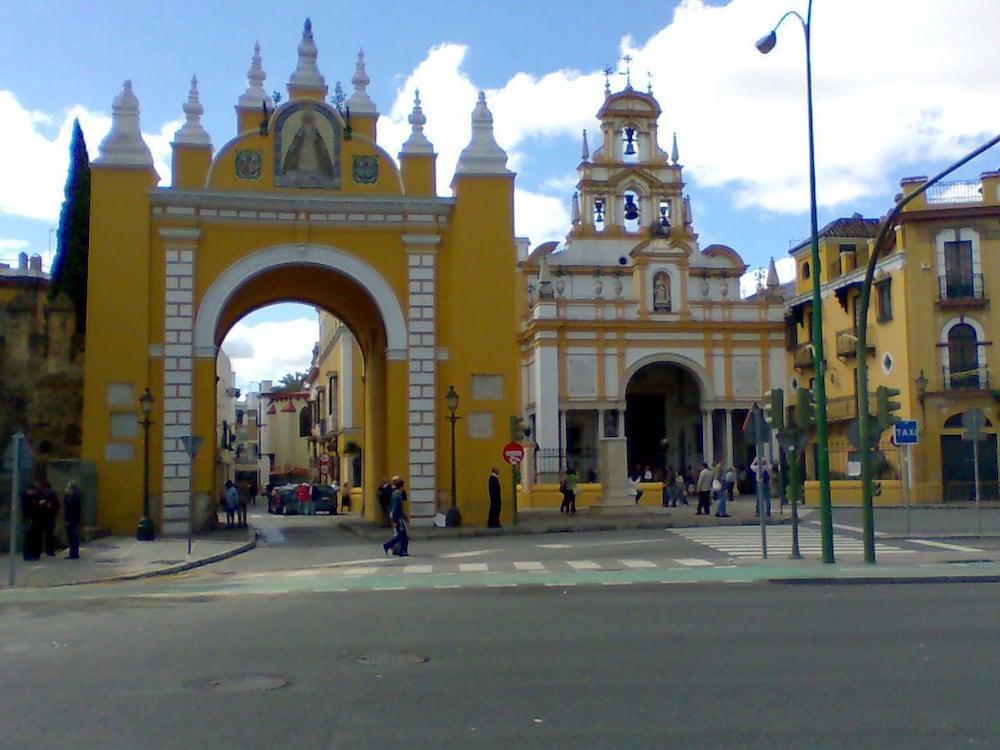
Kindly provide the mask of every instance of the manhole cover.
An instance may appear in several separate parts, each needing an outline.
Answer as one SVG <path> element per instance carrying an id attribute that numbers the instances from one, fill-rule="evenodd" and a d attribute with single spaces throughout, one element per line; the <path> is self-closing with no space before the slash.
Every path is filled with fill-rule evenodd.
<path id="1" fill-rule="evenodd" d="M 209 692 L 250 692 L 275 690 L 283 688 L 291 684 L 291 681 L 286 678 L 274 675 L 238 675 L 234 676 L 219 677 L 193 682 L 188 685 L 192 688 Z"/>
<path id="2" fill-rule="evenodd" d="M 378 653 L 376 654 L 367 654 L 354 657 L 354 661 L 359 664 L 367 666 L 408 665 L 416 665 L 428 663 L 430 661 L 429 657 L 414 654 L 400 653 Z"/>

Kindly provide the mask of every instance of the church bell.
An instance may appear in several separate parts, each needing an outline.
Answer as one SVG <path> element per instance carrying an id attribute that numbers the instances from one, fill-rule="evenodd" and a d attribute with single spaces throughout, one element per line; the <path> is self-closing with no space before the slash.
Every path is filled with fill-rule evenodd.
<path id="1" fill-rule="evenodd" d="M 624 154 L 630 156 L 636 154 L 635 143 L 635 128 L 628 127 L 624 130 L 626 141 Z"/>
<path id="2" fill-rule="evenodd" d="M 624 214 L 625 220 L 635 220 L 639 218 L 639 209 L 634 200 L 634 196 L 630 194 L 625 195 Z"/>

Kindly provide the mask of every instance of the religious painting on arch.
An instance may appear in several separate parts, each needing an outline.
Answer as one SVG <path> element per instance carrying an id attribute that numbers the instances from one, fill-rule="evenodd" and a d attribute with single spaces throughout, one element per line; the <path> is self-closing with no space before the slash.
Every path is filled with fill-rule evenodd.
<path id="1" fill-rule="evenodd" d="M 335 115 L 323 106 L 313 102 L 298 102 L 280 111 L 275 122 L 275 185 L 281 187 L 340 189 L 340 124 Z"/>

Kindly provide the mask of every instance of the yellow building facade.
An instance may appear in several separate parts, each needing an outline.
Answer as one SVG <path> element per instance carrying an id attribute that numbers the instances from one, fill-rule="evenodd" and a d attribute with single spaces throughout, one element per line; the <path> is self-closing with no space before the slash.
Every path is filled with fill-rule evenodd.
<path id="1" fill-rule="evenodd" d="M 883 493 L 875 502 L 899 504 L 904 480 L 914 501 L 969 500 L 973 495 L 972 445 L 961 439 L 961 413 L 971 408 L 981 408 L 990 422 L 982 449 L 981 480 L 985 496 L 997 495 L 996 384 L 991 368 L 993 332 L 1000 321 L 991 305 L 997 270 L 990 265 L 993 254 L 1000 252 L 1000 235 L 995 227 L 1000 216 L 1000 173 L 992 172 L 974 181 L 941 184 L 906 206 L 898 219 L 890 248 L 877 262 L 868 325 L 869 407 L 876 413 L 875 392 L 880 385 L 901 390 L 899 417 L 918 420 L 921 436 L 907 463 L 886 431 L 879 444 Z M 796 260 L 796 295 L 789 303 L 787 322 L 789 388 L 812 386 L 815 378 L 812 343 L 812 274 L 820 273 L 830 435 L 830 459 L 834 503 L 857 503 L 860 498 L 860 458 L 847 430 L 857 417 L 856 358 L 858 296 L 881 221 L 854 216 L 834 221 L 820 231 L 820 269 L 813 269 L 808 241 L 791 250 Z M 903 179 L 902 196 L 916 190 L 926 178 Z M 815 480 L 815 456 L 807 451 L 807 476 Z M 808 483 L 807 496 L 815 496 L 815 483 Z"/>
<path id="2" fill-rule="evenodd" d="M 472 138 L 458 161 L 450 196 L 436 195 L 434 149 L 422 132 L 426 119 L 417 100 L 410 118 L 412 131 L 396 161 L 377 144 L 377 108 L 367 93 L 368 77 L 359 52 L 344 113 L 325 101 L 329 90 L 317 64 L 318 50 L 308 21 L 298 46 L 298 63 L 287 84 L 287 99 L 277 105 L 264 90 L 265 74 L 258 47 L 252 58 L 247 88 L 235 105 L 235 134 L 216 151 L 200 120 L 203 109 L 194 79 L 184 109 L 186 120 L 173 141 L 173 185 L 161 188 L 139 126 L 139 102 L 128 81 L 113 103 L 113 126 L 92 166 L 88 328 L 82 453 L 98 467 L 100 524 L 120 533 L 133 528 L 141 512 L 143 451 L 141 438 L 115 431 L 121 414 L 136 412 L 138 397 L 147 386 L 156 398 L 149 454 L 153 514 L 164 533 L 184 533 L 188 524 L 188 499 L 193 492 L 200 523 L 206 519 L 215 493 L 216 441 L 190 461 L 179 438 L 214 434 L 216 422 L 216 352 L 228 330 L 247 313 L 278 300 L 315 304 L 346 324 L 362 351 L 365 513 L 374 519 L 379 509 L 370 496 L 381 476 L 398 473 L 407 479 L 414 523 L 431 523 L 441 489 L 450 485 L 444 395 L 451 384 L 464 396 L 462 408 L 481 416 L 460 422 L 456 447 L 462 469 L 457 478 L 459 506 L 469 523 L 486 521 L 486 478 L 507 440 L 506 420 L 521 407 L 515 300 L 517 252 L 513 235 L 513 175 L 492 133 L 492 117 L 482 93 L 472 115 Z M 472 380 L 486 374 L 497 387 L 477 397 Z"/>

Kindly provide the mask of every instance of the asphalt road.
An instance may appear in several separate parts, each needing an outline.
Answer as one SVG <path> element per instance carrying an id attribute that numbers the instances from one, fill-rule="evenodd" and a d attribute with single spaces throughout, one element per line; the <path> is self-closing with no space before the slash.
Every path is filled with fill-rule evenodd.
<path id="1" fill-rule="evenodd" d="M 995 633 L 1000 611 L 998 585 L 782 586 L 765 584 L 390 591 L 318 594 L 203 596 L 193 600 L 120 598 L 85 601 L 0 604 L 0 748 L 307 748 L 661 748 L 665 747 L 872 748 L 996 747 L 1000 739 L 1000 715 L 994 710 L 1000 654 Z"/>

